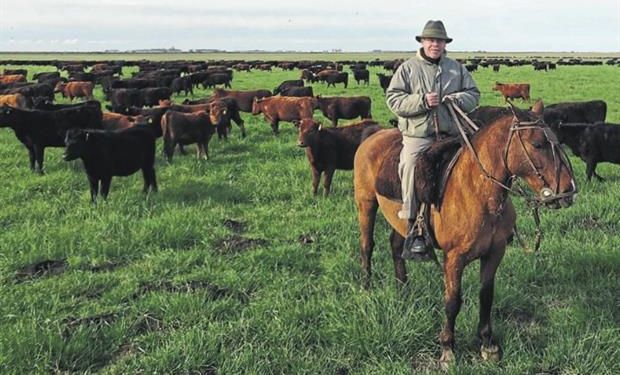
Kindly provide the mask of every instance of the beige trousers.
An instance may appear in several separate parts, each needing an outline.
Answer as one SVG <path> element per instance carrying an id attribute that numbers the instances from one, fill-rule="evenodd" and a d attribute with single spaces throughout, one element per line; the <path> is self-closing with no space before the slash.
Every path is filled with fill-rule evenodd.
<path id="1" fill-rule="evenodd" d="M 414 174 L 416 161 L 419 154 L 427 149 L 434 142 L 433 138 L 424 138 L 406 137 L 404 136 L 402 141 L 403 147 L 400 155 L 400 159 L 398 167 L 398 172 L 401 179 L 401 185 L 403 201 L 402 209 L 397 215 L 402 219 L 415 219 L 417 212 L 417 204 L 415 196 L 414 183 Z"/>

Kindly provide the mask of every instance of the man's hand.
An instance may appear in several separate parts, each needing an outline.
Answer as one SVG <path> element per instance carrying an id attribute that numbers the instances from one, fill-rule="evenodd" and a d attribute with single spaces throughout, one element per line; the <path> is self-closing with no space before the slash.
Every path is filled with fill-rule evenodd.
<path id="1" fill-rule="evenodd" d="M 439 105 L 440 103 L 440 99 L 438 93 L 434 92 L 430 92 L 430 93 L 425 94 L 425 97 L 426 103 L 429 108 L 433 108 Z"/>

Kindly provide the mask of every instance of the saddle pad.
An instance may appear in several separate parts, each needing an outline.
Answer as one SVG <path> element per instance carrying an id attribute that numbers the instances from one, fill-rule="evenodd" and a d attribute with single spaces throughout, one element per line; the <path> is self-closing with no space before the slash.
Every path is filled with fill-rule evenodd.
<path id="1" fill-rule="evenodd" d="M 455 160 L 458 156 L 461 145 L 458 137 L 451 137 L 432 144 L 426 152 L 420 154 L 416 163 L 415 189 L 417 198 L 422 202 L 438 207 L 443 195 L 443 189 Z M 389 199 L 402 201 L 401 182 L 398 173 L 398 167 L 400 155 L 402 148 L 402 137 L 398 136 L 388 148 L 375 183 L 375 188 L 379 194 Z"/>

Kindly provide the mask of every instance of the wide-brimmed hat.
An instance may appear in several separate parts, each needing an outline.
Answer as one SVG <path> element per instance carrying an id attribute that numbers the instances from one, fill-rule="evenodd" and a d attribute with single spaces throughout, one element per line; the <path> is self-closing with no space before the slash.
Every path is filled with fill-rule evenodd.
<path id="1" fill-rule="evenodd" d="M 418 42 L 421 42 L 421 38 L 429 38 L 442 39 L 446 41 L 446 43 L 450 43 L 453 39 L 448 37 L 444 26 L 441 20 L 436 20 L 438 21 L 429 20 L 426 24 L 421 34 L 415 37 Z"/>

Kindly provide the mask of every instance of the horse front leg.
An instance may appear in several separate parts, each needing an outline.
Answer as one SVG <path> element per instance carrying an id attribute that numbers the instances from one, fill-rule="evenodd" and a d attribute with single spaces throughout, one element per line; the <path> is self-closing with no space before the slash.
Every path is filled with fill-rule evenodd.
<path id="1" fill-rule="evenodd" d="M 462 303 L 461 294 L 461 285 L 463 270 L 465 263 L 463 257 L 457 253 L 457 249 L 454 249 L 446 254 L 446 258 L 444 262 L 444 282 L 445 286 L 444 297 L 446 320 L 442 331 L 439 336 L 439 340 L 442 347 L 442 354 L 439 361 L 442 369 L 447 370 L 455 361 L 455 357 L 453 352 L 454 346 L 454 331 L 456 318 L 459 312 Z"/>
<path id="2" fill-rule="evenodd" d="M 360 239 L 361 262 L 363 273 L 362 279 L 363 287 L 368 290 L 370 288 L 371 274 L 371 259 L 374 246 L 374 229 L 378 204 L 377 200 L 357 200 L 359 215 Z"/>
<path id="3" fill-rule="evenodd" d="M 393 229 L 390 236 L 390 242 L 392 250 L 392 254 L 394 265 L 396 279 L 398 280 L 398 286 L 399 288 L 405 285 L 407 281 L 407 273 L 404 259 L 402 258 L 402 254 L 404 241 L 404 237 L 397 232 L 397 231 Z"/>
<path id="4" fill-rule="evenodd" d="M 481 287 L 479 296 L 480 302 L 479 321 L 477 334 L 481 342 L 481 357 L 485 360 L 492 360 L 497 361 L 501 359 L 501 347 L 494 342 L 492 335 L 491 316 L 491 312 L 494 294 L 494 282 L 496 271 L 504 255 L 506 243 L 495 247 L 485 256 L 480 259 L 480 277 Z"/>

